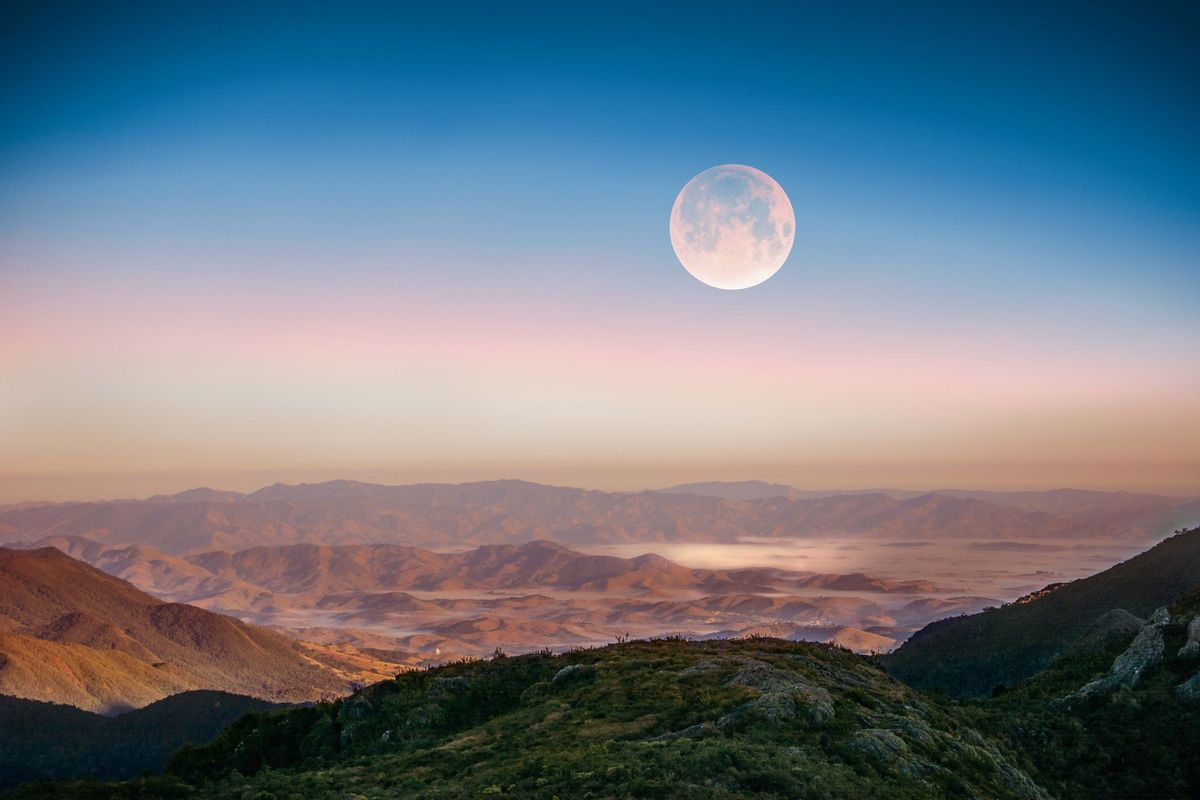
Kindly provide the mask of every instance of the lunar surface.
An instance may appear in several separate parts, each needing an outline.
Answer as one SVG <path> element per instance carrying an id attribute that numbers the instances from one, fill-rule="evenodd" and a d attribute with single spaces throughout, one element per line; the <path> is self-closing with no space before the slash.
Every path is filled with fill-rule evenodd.
<path id="1" fill-rule="evenodd" d="M 744 289 L 760 284 L 776 273 L 788 258 L 794 241 L 795 223 L 793 208 L 784 190 L 766 173 L 749 166 L 730 164 L 710 168 L 693 177 L 678 194 L 671 212 L 670 236 L 677 257 L 690 274 L 707 285 L 726 290 Z"/>

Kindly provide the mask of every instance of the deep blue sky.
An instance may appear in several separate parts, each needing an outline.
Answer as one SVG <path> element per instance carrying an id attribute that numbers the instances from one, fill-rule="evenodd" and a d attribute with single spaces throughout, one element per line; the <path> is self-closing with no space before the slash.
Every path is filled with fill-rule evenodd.
<path id="1" fill-rule="evenodd" d="M 1097 257 L 1151 232 L 1163 256 L 1139 267 L 1184 278 L 1195 246 L 1200 192 L 1200 12 L 1194 4 L 948 4 L 804 4 L 734 7 L 727 3 L 659 5 L 649 12 L 634 5 L 451 6 L 432 15 L 419 4 L 85 3 L 8 3 L 0 48 L 0 175 L 4 180 L 5 231 L 39 235 L 49 226 L 143 228 L 149 213 L 162 236 L 192 233 L 373 238 L 385 226 L 521 246 L 534 224 L 541 238 L 615 246 L 632 236 L 661 244 L 661 222 L 642 213 L 705 165 L 739 161 L 761 166 L 781 181 L 812 219 L 809 244 L 837 246 L 888 224 L 915 234 L 992 231 L 1016 248 L 1055 235 L 1097 240 Z M 108 201 L 62 196 L 93 181 L 108 186 Z M 468 232 L 438 206 L 460 202 L 473 220 Z M 1102 273 L 1128 268 L 1099 257 L 1090 264 L 1063 264 Z M 171 182 L 188 186 L 190 199 L 169 200 Z M 867 220 L 845 218 L 844 208 L 857 208 Z"/>
<path id="2" fill-rule="evenodd" d="M 1200 9 L 1195 3 L 504 4 L 470 5 L 327 3 L 7 3 L 0 7 L 0 290 L 0 311 L 20 312 L 12 358 L 47 358 L 63 319 L 77 317 L 85 298 L 99 298 L 112 312 L 88 323 L 125 330 L 122 303 L 145 292 L 170 311 L 217 286 L 268 316 L 281 313 L 279 291 L 347 307 L 397 290 L 437 308 L 471 297 L 522 319 L 559 307 L 635 329 L 656 325 L 742 331 L 764 327 L 810 342 L 864 330 L 862 347 L 910 340 L 909 355 L 952 341 L 993 354 L 1008 336 L 1007 368 L 1026 358 L 1040 375 L 1081 354 L 1176 376 L 1195 373 L 1200 337 L 1194 313 L 1200 296 Z M 798 214 L 796 243 L 790 263 L 763 288 L 727 296 L 690 281 L 674 261 L 664 228 L 673 196 L 693 174 L 719 163 L 747 163 L 769 172 L 787 191 Z M 1179 390 L 1168 381 L 1152 389 L 1159 396 Z M 126 356 L 115 333 L 109 356 Z"/>

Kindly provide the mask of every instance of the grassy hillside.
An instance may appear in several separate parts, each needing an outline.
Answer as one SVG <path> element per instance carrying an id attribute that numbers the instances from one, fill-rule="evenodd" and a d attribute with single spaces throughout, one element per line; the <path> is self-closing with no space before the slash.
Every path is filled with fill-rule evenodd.
<path id="1" fill-rule="evenodd" d="M 463 797 L 568 798 L 1060 798 L 1064 800 L 1193 799 L 1200 782 L 1200 704 L 1176 692 L 1200 667 L 1200 657 L 1181 651 L 1189 623 L 1200 611 L 1200 592 L 1174 604 L 1171 624 L 1158 626 L 1165 638 L 1162 661 L 1148 662 L 1137 683 L 1081 704 L 1062 700 L 1107 671 L 1135 635 L 1133 626 L 1074 646 L 1040 675 L 992 697 L 960 701 L 916 691 L 890 678 L 870 659 L 828 646 L 763 639 L 703 642 L 672 640 L 619 644 L 595 650 L 498 658 L 405 674 L 338 701 L 312 707 L 242 717 L 209 745 L 186 748 L 171 759 L 166 775 L 113 784 L 86 782 L 41 783 L 17 789 L 10 799 L 133 800 L 366 800 Z"/>
<path id="2" fill-rule="evenodd" d="M 828 646 L 765 639 L 705 642 L 662 641 L 630 643 L 560 655 L 539 654 L 454 665 L 398 677 L 337 702 L 283 713 L 245 717 L 209 746 L 187 749 L 171 760 L 170 777 L 112 787 L 67 783 L 19 797 L 339 798 L 454 798 L 490 795 L 517 797 L 814 798 L 1045 797 L 1005 745 L 962 724 L 951 707 L 939 705 L 885 675 L 868 660 Z"/>
<path id="3" fill-rule="evenodd" d="M 918 688 L 940 688 L 955 696 L 986 695 L 999 685 L 1011 685 L 1035 675 L 1063 653 L 1101 615 L 1118 607 L 1143 618 L 1156 608 L 1168 605 L 1200 585 L 1200 528 L 1176 534 L 1146 552 L 1091 577 L 1075 581 L 1035 599 L 932 623 L 885 659 L 888 672 Z"/>
<path id="4" fill-rule="evenodd" d="M 208 742 L 217 736 L 227 725 L 248 712 L 279 708 L 265 701 L 221 692 L 195 691 L 171 696 L 143 708 L 114 717 L 106 717 L 69 706 L 0 696 L 0 790 L 40 778 L 63 777 L 118 779 L 133 777 L 147 771 L 162 771 L 170 754 L 184 745 Z"/>

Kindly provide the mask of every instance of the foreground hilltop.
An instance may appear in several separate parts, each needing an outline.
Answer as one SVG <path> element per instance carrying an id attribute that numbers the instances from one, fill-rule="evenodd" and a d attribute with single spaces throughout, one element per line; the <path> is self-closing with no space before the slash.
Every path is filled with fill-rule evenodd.
<path id="1" fill-rule="evenodd" d="M 971 796 L 1033 800 L 1047 797 L 999 742 L 963 724 L 944 709 L 849 652 L 828 646 L 761 639 L 711 642 L 662 641 L 636 642 L 559 655 L 539 654 L 460 664 L 400 676 L 332 704 L 241 720 L 210 746 L 184 750 L 172 760 L 168 778 L 115 788 L 95 787 L 96 797 L 302 797 L 306 798 L 387 797 L 454 798 L 487 795 L 527 797 L 881 797 Z M 89 797 L 85 786 L 66 784 L 56 792 L 40 786 L 41 797 Z"/>

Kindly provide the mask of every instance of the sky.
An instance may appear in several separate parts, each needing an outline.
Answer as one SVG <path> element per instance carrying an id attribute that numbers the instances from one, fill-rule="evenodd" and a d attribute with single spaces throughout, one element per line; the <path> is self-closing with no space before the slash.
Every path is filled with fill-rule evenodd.
<path id="1" fill-rule="evenodd" d="M 352 478 L 390 482 L 510 477 L 610 489 L 638 489 L 694 480 L 763 478 L 809 488 L 1118 488 L 1200 493 L 1200 12 L 1194 4 L 666 4 L 421 4 L 8 2 L 0 6 L 0 502 L 138 496 L 202 485 L 248 490 L 270 482 Z M 701 170 L 733 162 L 766 171 L 788 193 L 797 221 L 790 259 L 770 281 L 743 291 L 718 291 L 692 278 L 673 255 L 667 224 L 677 192 Z"/>

